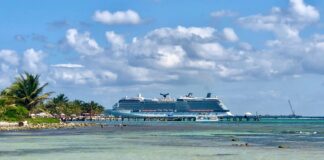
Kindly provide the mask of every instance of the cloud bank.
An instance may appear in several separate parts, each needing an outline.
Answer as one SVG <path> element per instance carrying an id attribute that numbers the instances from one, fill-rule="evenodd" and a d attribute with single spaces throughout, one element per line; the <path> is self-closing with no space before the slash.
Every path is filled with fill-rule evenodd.
<path id="1" fill-rule="evenodd" d="M 138 13 L 132 10 L 122 11 L 111 12 L 106 10 L 104 11 L 97 10 L 94 14 L 93 16 L 93 20 L 101 23 L 110 25 L 115 24 L 138 24 L 142 21 Z"/>

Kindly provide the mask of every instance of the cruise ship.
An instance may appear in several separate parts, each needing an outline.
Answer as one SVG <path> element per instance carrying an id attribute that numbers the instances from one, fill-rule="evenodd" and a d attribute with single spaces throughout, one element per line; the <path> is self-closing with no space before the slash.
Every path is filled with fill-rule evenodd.
<path id="1" fill-rule="evenodd" d="M 169 93 L 165 94 L 160 94 L 162 98 L 143 98 L 140 93 L 137 97 L 124 97 L 114 104 L 113 109 L 109 110 L 108 113 L 118 117 L 139 117 L 143 118 L 148 117 L 180 117 L 178 118 L 194 117 L 196 121 L 217 121 L 218 117 L 225 116 L 230 116 L 232 115 L 229 110 L 222 102 L 219 98 L 211 96 L 211 93 L 208 93 L 206 97 L 194 97 L 192 93 L 180 97 L 176 99 L 169 97 Z"/>

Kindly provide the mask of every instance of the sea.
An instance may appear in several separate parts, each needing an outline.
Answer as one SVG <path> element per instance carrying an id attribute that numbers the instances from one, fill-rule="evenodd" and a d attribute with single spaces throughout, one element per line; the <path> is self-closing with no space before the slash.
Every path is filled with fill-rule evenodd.
<path id="1" fill-rule="evenodd" d="M 94 160 L 104 159 L 113 160 L 235 160 L 239 159 L 250 160 L 310 160 L 314 159 L 319 160 L 324 159 L 324 119 L 262 119 L 258 122 L 251 121 L 247 122 L 167 122 L 150 121 L 152 122 L 134 121 L 108 121 L 92 122 L 103 124 L 93 127 L 62 129 L 28 130 L 30 131 L 10 131 L 0 132 L 0 160 L 71 160 L 75 159 Z"/>

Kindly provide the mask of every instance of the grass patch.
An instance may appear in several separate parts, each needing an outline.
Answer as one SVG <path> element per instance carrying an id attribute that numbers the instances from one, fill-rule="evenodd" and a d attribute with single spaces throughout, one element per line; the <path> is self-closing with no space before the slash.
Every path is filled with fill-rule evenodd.
<path id="1" fill-rule="evenodd" d="M 0 117 L 0 121 L 13 122 L 18 122 L 22 120 L 20 118 L 12 117 Z"/>
<path id="2" fill-rule="evenodd" d="M 31 124 L 35 124 L 50 123 L 60 123 L 60 120 L 56 118 L 30 118 L 26 120 L 29 121 L 27 122 Z"/>

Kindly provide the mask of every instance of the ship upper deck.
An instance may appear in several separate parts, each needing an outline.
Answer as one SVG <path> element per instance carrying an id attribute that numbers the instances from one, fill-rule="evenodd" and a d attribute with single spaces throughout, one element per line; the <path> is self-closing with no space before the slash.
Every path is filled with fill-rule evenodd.
<path id="1" fill-rule="evenodd" d="M 119 100 L 120 104 L 122 102 L 128 103 L 133 102 L 137 103 L 135 102 L 175 102 L 192 101 L 196 101 L 194 102 L 203 101 L 201 102 L 208 101 L 214 101 L 221 102 L 219 98 L 217 97 L 211 97 L 210 94 L 211 93 L 207 94 L 207 97 L 194 97 L 193 98 L 192 93 L 187 94 L 189 95 L 182 96 L 176 99 L 164 96 L 163 98 L 145 98 L 141 96 L 141 94 L 140 93 L 137 97 L 133 97 L 129 98 L 127 96 Z"/>

